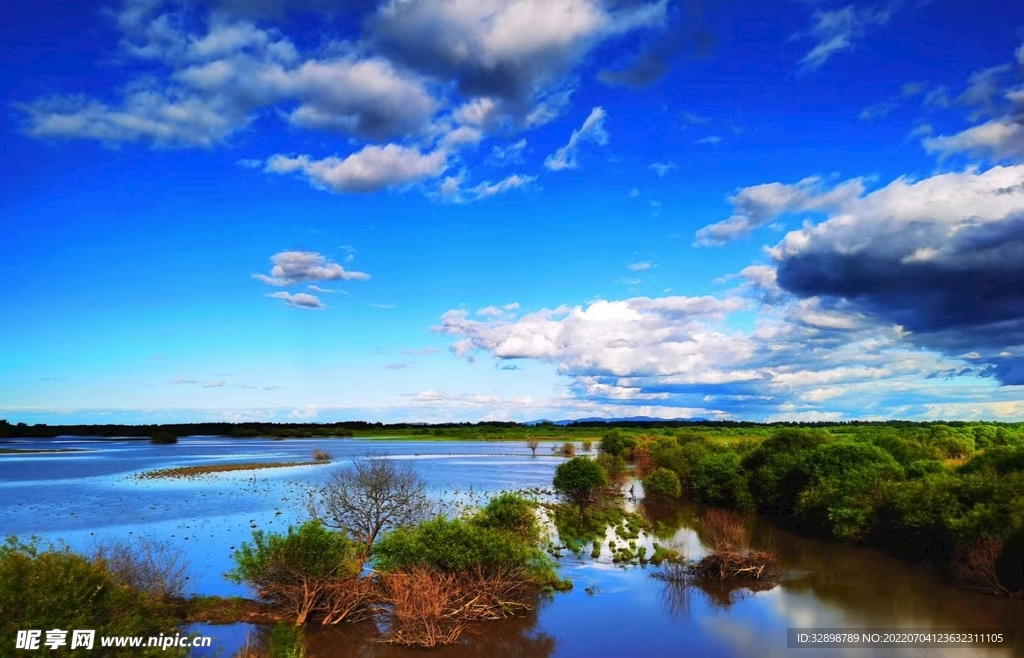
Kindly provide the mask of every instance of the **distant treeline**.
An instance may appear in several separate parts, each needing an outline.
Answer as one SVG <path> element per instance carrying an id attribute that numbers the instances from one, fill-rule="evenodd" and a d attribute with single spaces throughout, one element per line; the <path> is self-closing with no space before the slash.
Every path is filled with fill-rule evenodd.
<path id="1" fill-rule="evenodd" d="M 982 425 L 1011 428 L 1024 428 L 1024 423 L 950 421 L 916 422 L 902 420 L 826 422 L 789 422 L 761 423 L 729 420 L 585 421 L 562 424 L 547 422 L 532 424 L 499 421 L 427 424 L 419 423 L 389 423 L 358 421 L 327 423 L 233 423 L 223 422 L 143 425 L 58 425 L 11 423 L 0 418 L 0 438 L 51 438 L 59 436 L 126 437 L 151 437 L 159 431 L 179 436 L 210 436 L 295 438 L 302 437 L 343 437 L 397 434 L 465 439 L 514 439 L 530 434 L 556 437 L 611 428 L 645 430 L 679 428 L 704 428 L 718 434 L 729 435 L 739 433 L 747 435 L 765 434 L 774 428 L 787 427 L 834 429 L 861 427 L 928 428 L 937 425 L 960 428 Z"/>

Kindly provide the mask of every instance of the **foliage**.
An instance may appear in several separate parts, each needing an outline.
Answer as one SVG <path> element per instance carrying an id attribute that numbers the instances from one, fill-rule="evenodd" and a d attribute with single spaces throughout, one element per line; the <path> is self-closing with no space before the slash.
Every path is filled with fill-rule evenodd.
<path id="1" fill-rule="evenodd" d="M 565 442 L 561 448 L 561 454 L 565 456 L 571 457 L 576 454 L 576 446 L 571 442 Z"/>
<path id="2" fill-rule="evenodd" d="M 963 473 L 975 473 L 987 470 L 999 475 L 1004 475 L 1014 472 L 1024 472 L 1024 447 L 995 446 L 985 450 L 984 452 L 973 457 L 959 469 Z"/>
<path id="3" fill-rule="evenodd" d="M 336 472 L 328 483 L 310 498 L 307 508 L 312 517 L 333 528 L 345 530 L 352 539 L 362 545 L 361 553 L 364 558 L 369 555 L 372 544 L 383 531 L 417 522 L 429 512 L 430 506 L 424 484 L 409 465 L 384 457 L 371 456 L 354 460 L 351 466 Z"/>
<path id="4" fill-rule="evenodd" d="M 575 457 L 560 464 L 556 469 L 553 481 L 554 490 L 577 503 L 585 503 L 592 499 L 596 491 L 608 484 L 608 479 L 603 469 L 592 460 L 586 457 Z"/>
<path id="5" fill-rule="evenodd" d="M 297 528 L 289 527 L 287 534 L 269 533 L 259 530 L 253 532 L 253 544 L 245 543 L 232 555 L 237 568 L 226 575 L 235 582 L 243 582 L 255 588 L 259 598 L 271 606 L 295 617 L 296 625 L 301 625 L 313 614 L 328 614 L 335 606 L 332 600 L 340 586 L 346 586 L 358 579 L 361 563 L 358 557 L 357 546 L 343 533 L 327 529 L 318 520 L 310 520 Z"/>
<path id="6" fill-rule="evenodd" d="M 617 456 L 624 456 L 627 451 L 637 446 L 637 439 L 618 430 L 612 430 L 604 434 L 600 443 L 600 451 L 609 454 Z"/>
<path id="7" fill-rule="evenodd" d="M 532 437 L 528 438 L 526 442 L 528 447 L 531 451 L 533 456 L 536 456 L 536 451 L 539 446 L 540 442 L 538 439 Z"/>
<path id="8" fill-rule="evenodd" d="M 881 499 L 879 493 L 882 482 L 903 478 L 903 470 L 891 454 L 872 444 L 862 442 L 840 441 L 825 444 L 815 449 L 808 457 L 804 466 L 809 485 L 799 494 L 796 511 L 802 517 L 827 528 L 834 537 L 850 539 L 862 538 L 868 530 Z"/>
<path id="9" fill-rule="evenodd" d="M 643 481 L 644 489 L 647 495 L 655 498 L 670 499 L 675 499 L 679 497 L 681 493 L 681 488 L 678 476 L 672 471 L 666 468 L 657 468 L 648 475 Z"/>
<path id="10" fill-rule="evenodd" d="M 627 473 L 626 463 L 623 457 L 606 453 L 601 453 L 596 457 L 595 462 L 605 474 L 609 484 L 615 487 L 621 486 L 625 481 Z"/>
<path id="11" fill-rule="evenodd" d="M 743 465 L 750 473 L 750 490 L 758 509 L 771 513 L 787 515 L 793 513 L 800 490 L 807 484 L 806 461 L 812 451 L 827 440 L 822 434 L 798 429 L 785 429 L 777 432 L 743 459 Z"/>
<path id="12" fill-rule="evenodd" d="M 707 455 L 693 468 L 692 483 L 694 496 L 699 503 L 734 508 L 742 510 L 752 510 L 754 506 L 753 499 L 750 494 L 745 475 L 741 468 L 739 455 L 732 452 L 719 452 Z"/>
<path id="13" fill-rule="evenodd" d="M 313 456 L 315 461 L 331 461 L 332 456 L 329 452 L 324 450 L 319 449 L 314 451 Z"/>
<path id="14" fill-rule="evenodd" d="M 179 618 L 171 605 L 143 591 L 120 584 L 104 563 L 72 552 L 66 547 L 41 547 L 35 540 L 25 543 L 11 536 L 0 548 L 0 636 L 5 644 L 4 650 L 9 651 L 18 630 L 33 629 L 94 629 L 97 635 L 130 635 L 151 636 L 176 633 L 179 629 Z M 184 655 L 183 651 L 172 649 L 166 651 L 156 647 L 139 649 L 136 656 L 167 656 Z M 61 655 L 90 656 L 96 652 L 80 648 L 72 651 L 67 646 Z"/>
<path id="15" fill-rule="evenodd" d="M 153 432 L 150 439 L 150 443 L 160 445 L 173 444 L 177 443 L 178 437 L 173 433 L 169 431 L 160 429 Z"/>
<path id="16" fill-rule="evenodd" d="M 473 571 L 485 574 L 500 573 L 512 569 L 522 569 L 530 578 L 543 585 L 557 582 L 553 564 L 535 542 L 525 540 L 513 532 L 489 526 L 473 519 L 451 518 L 440 516 L 420 522 L 416 526 L 398 528 L 385 534 L 373 547 L 373 561 L 375 569 L 383 573 L 409 573 L 419 568 L 426 568 L 445 573 L 467 573 Z"/>
<path id="17" fill-rule="evenodd" d="M 472 522 L 478 526 L 485 529 L 510 532 L 523 540 L 535 543 L 540 540 L 540 528 L 534 510 L 535 504 L 518 494 L 507 492 L 503 492 L 490 500 L 487 505 L 472 518 Z"/>

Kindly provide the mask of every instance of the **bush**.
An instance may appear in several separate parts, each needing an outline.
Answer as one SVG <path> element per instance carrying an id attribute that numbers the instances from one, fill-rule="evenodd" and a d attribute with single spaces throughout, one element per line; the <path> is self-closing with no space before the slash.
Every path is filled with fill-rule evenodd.
<path id="1" fill-rule="evenodd" d="M 586 457 L 575 457 L 559 465 L 556 469 L 553 481 L 554 490 L 577 503 L 584 503 L 592 499 L 596 491 L 608 484 L 608 479 L 604 471 L 598 464 Z"/>
<path id="2" fill-rule="evenodd" d="M 595 462 L 605 474 L 609 484 L 616 487 L 621 486 L 626 478 L 626 463 L 623 457 L 606 453 L 600 453 L 595 460 Z"/>
<path id="3" fill-rule="evenodd" d="M 179 631 L 179 619 L 172 607 L 145 592 L 121 585 L 102 561 L 92 561 L 63 547 L 41 549 L 36 542 L 23 543 L 10 536 L 0 548 L 0 635 L 5 644 L 4 651 L 10 651 L 18 630 L 33 629 L 94 629 L 97 636 L 112 635 L 156 636 L 162 633 L 172 635 Z M 135 655 L 148 656 L 183 656 L 184 650 L 165 651 L 155 647 L 139 649 Z M 70 652 L 70 643 L 60 655 L 82 657 L 94 655 L 96 650 L 77 649 Z"/>
<path id="4" fill-rule="evenodd" d="M 582 441 L 581 445 L 583 452 L 590 452 L 593 447 L 593 441 L 587 440 Z"/>
<path id="5" fill-rule="evenodd" d="M 766 512 L 783 515 L 791 514 L 795 508 L 798 495 L 808 482 L 805 463 L 810 454 L 827 440 L 824 435 L 799 429 L 785 429 L 777 432 L 748 455 L 742 462 L 750 474 L 749 487 L 757 508 Z"/>
<path id="6" fill-rule="evenodd" d="M 139 538 L 133 541 L 116 541 L 105 543 L 96 549 L 93 559 L 104 566 L 118 584 L 143 592 L 159 600 L 166 601 L 183 598 L 188 566 L 181 549 L 167 542 Z"/>
<path id="7" fill-rule="evenodd" d="M 822 445 L 809 455 L 805 464 L 809 485 L 799 494 L 796 511 L 799 516 L 829 530 L 836 538 L 857 539 L 865 535 L 874 519 L 875 512 L 881 503 L 880 488 L 883 482 L 902 479 L 904 470 L 889 453 L 870 443 L 842 441 Z"/>
<path id="8" fill-rule="evenodd" d="M 657 468 L 646 477 L 643 481 L 644 488 L 647 495 L 653 498 L 670 499 L 675 499 L 679 497 L 681 493 L 681 488 L 678 476 L 672 471 L 665 468 Z"/>
<path id="9" fill-rule="evenodd" d="M 637 446 L 637 441 L 634 437 L 624 434 L 618 430 L 611 430 L 604 435 L 600 443 L 600 451 L 609 454 L 617 456 L 624 456 L 627 451 Z"/>
<path id="10" fill-rule="evenodd" d="M 747 486 L 747 481 L 741 468 L 739 456 L 731 452 L 718 452 L 705 457 L 693 468 L 692 483 L 694 496 L 699 503 L 732 508 L 748 511 L 753 509 L 754 503 Z"/>
<path id="11" fill-rule="evenodd" d="M 570 442 L 565 442 L 561 448 L 561 454 L 565 456 L 571 457 L 576 454 L 576 448 L 574 444 Z"/>
<path id="12" fill-rule="evenodd" d="M 289 527 L 287 534 L 267 533 L 258 530 L 253 532 L 253 544 L 244 543 L 233 556 L 237 568 L 226 575 L 235 582 L 243 582 L 255 588 L 260 599 L 288 616 L 294 616 L 296 625 L 301 625 L 313 614 L 328 614 L 333 606 L 331 598 L 338 593 L 339 586 L 346 586 L 358 579 L 361 565 L 357 557 L 357 547 L 345 534 L 326 529 L 319 521 L 312 520 L 297 528 Z"/>
<path id="13" fill-rule="evenodd" d="M 552 562 L 535 542 L 526 541 L 514 533 L 459 518 L 451 519 L 440 516 L 421 522 L 417 526 L 399 528 L 384 535 L 373 547 L 373 561 L 375 569 L 383 573 L 411 573 L 418 569 L 425 568 L 444 573 L 467 573 L 498 574 L 521 568 L 541 585 L 557 581 Z"/>
<path id="14" fill-rule="evenodd" d="M 324 461 L 330 461 L 332 458 L 331 454 L 327 451 L 318 449 L 314 451 L 313 456 L 314 460 L 319 462 Z"/>
<path id="15" fill-rule="evenodd" d="M 972 458 L 960 467 L 961 473 L 975 473 L 988 470 L 1000 475 L 1004 475 L 1014 472 L 1024 472 L 1024 447 L 997 446 L 988 449 Z"/>
<path id="16" fill-rule="evenodd" d="M 178 440 L 177 436 L 171 432 L 166 430 L 157 430 L 152 433 L 149 443 L 162 445 L 171 444 L 176 444 Z"/>
<path id="17" fill-rule="evenodd" d="M 505 492 L 491 499 L 485 507 L 473 517 L 472 522 L 482 528 L 493 530 L 510 532 L 526 541 L 537 542 L 540 538 L 540 528 L 534 510 L 534 504 L 530 501 L 517 494 Z"/>

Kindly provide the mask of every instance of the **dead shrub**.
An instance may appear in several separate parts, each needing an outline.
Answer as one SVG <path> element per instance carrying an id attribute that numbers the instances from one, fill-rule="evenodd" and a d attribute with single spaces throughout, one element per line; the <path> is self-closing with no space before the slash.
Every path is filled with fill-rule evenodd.
<path id="1" fill-rule="evenodd" d="M 429 647 L 455 643 L 472 622 L 509 617 L 517 611 L 530 609 L 529 600 L 535 590 L 534 584 L 522 569 L 509 569 L 485 572 L 479 569 L 463 573 L 450 573 L 426 567 L 420 567 L 405 573 L 380 574 L 379 579 L 379 599 L 391 609 L 388 629 L 383 641 L 403 645 Z"/>
<path id="2" fill-rule="evenodd" d="M 954 552 L 950 565 L 950 573 L 957 582 L 970 589 L 983 593 L 999 595 L 1014 595 L 1000 581 L 996 566 L 1005 545 L 1001 540 L 993 538 L 983 538 L 976 541 L 959 546 Z"/>
<path id="3" fill-rule="evenodd" d="M 691 573 L 698 578 L 720 582 L 729 581 L 775 581 L 781 574 L 781 570 L 774 555 L 766 552 L 745 550 L 743 551 L 717 551 L 709 555 L 690 567 Z"/>
<path id="4" fill-rule="evenodd" d="M 313 454 L 314 460 L 320 462 L 324 462 L 331 461 L 332 457 L 330 453 L 324 450 L 316 449 Z"/>
<path id="5" fill-rule="evenodd" d="M 715 551 L 740 551 L 746 549 L 749 544 L 749 537 L 743 515 L 734 511 L 721 509 L 709 509 L 704 514 L 701 520 L 701 524 L 707 539 Z"/>
<path id="6" fill-rule="evenodd" d="M 145 538 L 139 538 L 131 541 L 115 540 L 97 546 L 94 551 L 94 559 L 104 564 L 117 583 L 146 593 L 159 600 L 179 599 L 183 597 L 188 568 L 188 564 L 180 548 L 169 542 Z"/>

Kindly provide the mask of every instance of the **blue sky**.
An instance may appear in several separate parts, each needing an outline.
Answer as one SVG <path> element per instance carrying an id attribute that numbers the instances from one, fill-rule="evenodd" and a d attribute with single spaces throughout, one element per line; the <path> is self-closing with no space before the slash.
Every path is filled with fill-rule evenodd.
<path id="1" fill-rule="evenodd" d="M 772 420 L 935 419 L 1024 420 L 1024 7 L 1011 3 L 670 0 L 132 0 L 103 4 L 16 0 L 3 23 L 0 210 L 5 257 L 0 260 L 0 415 L 14 422 L 169 422 L 219 420 L 475 421 L 634 415 Z"/>

